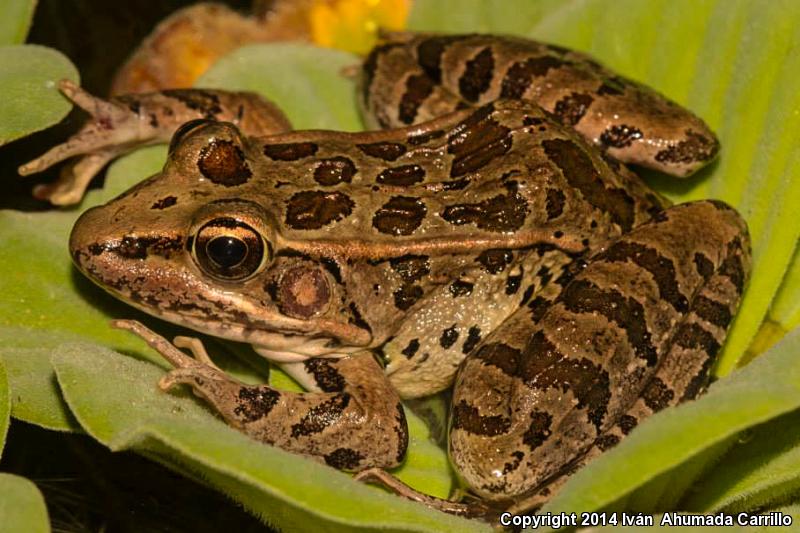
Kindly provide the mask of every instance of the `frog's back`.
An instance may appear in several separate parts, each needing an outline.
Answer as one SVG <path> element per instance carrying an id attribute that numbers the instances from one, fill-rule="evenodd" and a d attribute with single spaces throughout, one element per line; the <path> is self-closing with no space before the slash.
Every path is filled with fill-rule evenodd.
<path id="1" fill-rule="evenodd" d="M 518 248 L 546 242 L 576 252 L 640 224 L 661 208 L 662 202 L 635 176 L 590 148 L 573 131 L 553 121 L 541 108 L 529 102 L 504 100 L 485 105 L 476 112 L 458 112 L 426 125 L 425 131 L 415 128 L 369 133 L 298 132 L 265 138 L 257 148 L 265 154 L 252 185 L 240 191 L 270 208 L 283 223 L 284 237 L 310 250 L 322 246 L 335 250 L 337 242 L 348 243 L 347 251 L 376 259 L 401 255 L 436 246 L 436 241 L 454 253 L 497 247 Z"/>

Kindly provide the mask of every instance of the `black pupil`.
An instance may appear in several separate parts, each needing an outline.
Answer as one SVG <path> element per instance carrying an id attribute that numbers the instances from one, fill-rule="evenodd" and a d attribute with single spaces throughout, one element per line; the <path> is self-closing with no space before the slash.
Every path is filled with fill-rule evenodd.
<path id="1" fill-rule="evenodd" d="M 209 258 L 222 268 L 232 268 L 239 264 L 245 259 L 247 252 L 247 246 L 242 240 L 228 236 L 221 236 L 213 239 L 208 243 L 206 248 Z"/>

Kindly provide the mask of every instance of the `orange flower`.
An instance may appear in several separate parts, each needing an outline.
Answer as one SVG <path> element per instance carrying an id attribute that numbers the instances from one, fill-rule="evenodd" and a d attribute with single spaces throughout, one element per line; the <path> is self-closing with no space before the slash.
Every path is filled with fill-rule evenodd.
<path id="1" fill-rule="evenodd" d="M 337 48 L 357 53 L 365 53 L 377 42 L 377 33 L 379 29 L 392 30 L 400 30 L 404 28 L 410 7 L 411 0 L 314 0 L 309 12 L 312 41 L 322 46 Z"/>

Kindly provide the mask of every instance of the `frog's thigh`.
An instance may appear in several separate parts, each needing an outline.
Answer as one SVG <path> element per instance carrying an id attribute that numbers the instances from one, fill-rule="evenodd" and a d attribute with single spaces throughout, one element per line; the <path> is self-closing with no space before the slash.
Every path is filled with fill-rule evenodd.
<path id="1" fill-rule="evenodd" d="M 482 252 L 476 259 L 476 268 L 468 270 L 455 280 L 434 290 L 431 294 L 426 296 L 423 304 L 404 320 L 398 331 L 382 348 L 390 380 L 403 398 L 413 398 L 433 394 L 450 386 L 459 365 L 487 334 L 496 328 L 522 305 L 540 298 L 541 290 L 550 280 L 559 275 L 562 269 L 571 259 L 563 252 L 545 247 L 535 247 L 521 250 L 492 249 Z"/>
<path id="2" fill-rule="evenodd" d="M 245 385 L 206 365 L 196 362 L 175 370 L 168 375 L 168 384 L 187 383 L 231 424 L 257 440 L 272 444 L 293 452 L 315 457 L 338 469 L 357 470 L 372 467 L 390 468 L 399 464 L 404 456 L 408 440 L 405 416 L 399 398 L 370 352 L 339 359 L 312 359 L 300 364 L 318 392 L 297 393 L 277 390 L 266 385 L 254 386 Z"/>
<path id="3" fill-rule="evenodd" d="M 530 492 L 566 474 L 596 442 L 604 446 L 631 429 L 640 419 L 659 408 L 695 395 L 702 386 L 740 297 L 749 266 L 749 245 L 745 224 L 737 213 L 720 202 L 705 201 L 671 207 L 653 220 L 619 239 L 603 252 L 591 258 L 587 267 L 567 284 L 551 306 L 534 318 L 517 312 L 467 359 L 456 380 L 450 447 L 454 465 L 471 488 L 485 498 L 503 499 Z M 527 321 L 528 335 L 521 334 Z"/>

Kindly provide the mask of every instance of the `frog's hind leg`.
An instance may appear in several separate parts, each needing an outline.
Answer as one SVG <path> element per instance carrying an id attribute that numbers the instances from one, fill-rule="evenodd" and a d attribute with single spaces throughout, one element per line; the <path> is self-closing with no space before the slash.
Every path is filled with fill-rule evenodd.
<path id="1" fill-rule="evenodd" d="M 676 328 L 671 340 L 669 352 L 630 409 L 618 419 L 617 423 L 596 439 L 585 455 L 534 494 L 516 503 L 506 510 L 514 514 L 526 513 L 543 505 L 569 478 L 571 474 L 617 444 L 642 421 L 656 412 L 694 398 L 704 390 L 709 380 L 709 374 L 717 353 L 723 344 L 729 325 L 738 308 L 744 279 L 746 263 L 746 250 L 736 250 L 739 246 L 735 241 L 730 243 L 730 253 L 716 271 L 711 271 L 711 263 L 706 263 L 698 256 L 695 260 L 707 280 L 694 298 L 694 304 Z"/>
<path id="2" fill-rule="evenodd" d="M 120 320 L 113 323 L 116 327 L 128 330 L 141 337 L 176 367 L 161 379 L 159 386 L 165 390 L 179 384 L 189 384 L 197 395 L 203 398 L 231 425 L 257 440 L 272 444 L 293 452 L 313 457 L 339 469 L 354 471 L 372 467 L 391 468 L 403 461 L 408 441 L 406 421 L 400 400 L 369 351 L 340 359 L 311 359 L 306 362 L 307 371 L 315 376 L 320 392 L 296 393 L 278 390 L 266 385 L 246 385 L 231 378 L 215 367 L 186 355 L 166 340 L 135 321 Z"/>
<path id="3" fill-rule="evenodd" d="M 36 197 L 58 205 L 66 205 L 79 202 L 93 177 L 110 161 L 141 146 L 167 142 L 181 125 L 192 120 L 215 120 L 235 123 L 247 136 L 259 136 L 283 132 L 290 129 L 290 123 L 277 107 L 253 93 L 197 89 L 166 90 L 158 92 L 118 96 L 106 100 L 92 95 L 69 80 L 62 80 L 58 86 L 63 95 L 90 115 L 89 120 L 70 138 L 33 160 L 20 166 L 18 172 L 24 176 L 40 172 L 62 161 L 73 158 L 78 158 L 63 168 L 58 180 L 54 183 L 37 187 L 33 192 Z"/>
<path id="4" fill-rule="evenodd" d="M 468 356 L 456 380 L 450 446 L 454 466 L 474 492 L 491 500 L 526 498 L 529 505 L 539 503 L 588 457 L 612 445 L 643 418 L 662 407 L 693 397 L 703 386 L 739 300 L 749 267 L 749 245 L 746 227 L 739 214 L 721 202 L 702 201 L 669 208 L 589 259 L 584 268 L 565 284 L 551 305 L 517 312 Z"/>

